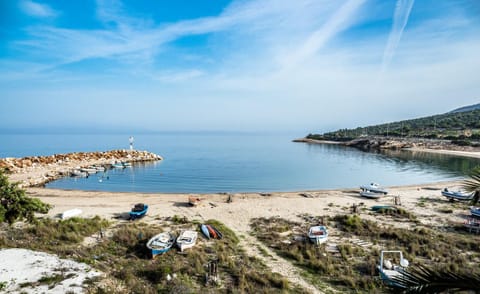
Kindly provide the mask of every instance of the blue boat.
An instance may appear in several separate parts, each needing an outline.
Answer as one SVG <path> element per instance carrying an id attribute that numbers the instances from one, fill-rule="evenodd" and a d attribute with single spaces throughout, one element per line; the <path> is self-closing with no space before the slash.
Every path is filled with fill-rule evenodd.
<path id="1" fill-rule="evenodd" d="M 148 205 L 143 203 L 137 203 L 139 204 L 135 204 L 135 205 L 130 212 L 130 219 L 132 220 L 140 218 L 146 215 L 148 209 Z"/>
<path id="2" fill-rule="evenodd" d="M 172 247 L 175 242 L 176 236 L 169 232 L 164 232 L 159 234 L 158 234 L 151 238 L 146 244 L 147 248 L 151 250 L 152 258 L 153 258 L 158 255 L 163 254 L 168 251 Z"/>
<path id="3" fill-rule="evenodd" d="M 446 188 L 442 190 L 441 193 L 443 196 L 447 197 L 448 200 L 453 202 L 454 200 L 463 201 L 469 201 L 473 199 L 474 193 L 470 193 L 462 191 L 452 191 L 447 188 Z"/>
<path id="4" fill-rule="evenodd" d="M 480 207 L 472 207 L 474 206 L 470 207 L 470 211 L 472 216 L 479 217 L 480 217 Z"/>

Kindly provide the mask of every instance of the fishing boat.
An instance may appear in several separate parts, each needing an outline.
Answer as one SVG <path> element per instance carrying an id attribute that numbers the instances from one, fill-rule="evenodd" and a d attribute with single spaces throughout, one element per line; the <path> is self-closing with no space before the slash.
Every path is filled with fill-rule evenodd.
<path id="1" fill-rule="evenodd" d="M 151 250 L 152 258 L 153 258 L 157 255 L 162 254 L 168 251 L 172 247 L 175 242 L 175 235 L 169 232 L 164 232 L 154 236 L 147 242 L 146 247 Z"/>
<path id="2" fill-rule="evenodd" d="M 139 218 L 140 218 L 146 215 L 148 209 L 148 205 L 143 203 L 137 203 L 139 204 L 135 204 L 133 208 L 131 210 L 129 214 L 130 215 L 130 219 L 133 220 Z"/>
<path id="3" fill-rule="evenodd" d="M 384 194 L 384 195 L 388 194 L 388 191 L 377 183 L 373 183 L 373 182 L 367 185 L 364 185 L 360 186 L 360 189 L 362 189 L 362 191 L 369 191 L 375 193 Z"/>
<path id="4" fill-rule="evenodd" d="M 106 170 L 104 166 L 93 166 L 93 168 L 94 168 L 99 172 L 105 172 L 105 170 Z"/>
<path id="5" fill-rule="evenodd" d="M 479 217 L 480 217 L 480 207 L 472 207 L 474 206 L 470 207 L 470 211 L 472 216 Z"/>
<path id="6" fill-rule="evenodd" d="M 408 260 L 404 259 L 402 251 L 381 251 L 380 263 L 377 267 L 379 271 L 380 277 L 387 285 L 399 287 L 404 287 L 396 282 L 393 278 L 402 276 L 409 264 Z M 385 256 L 395 258 L 393 259 L 400 263 L 397 265 L 393 263 L 391 259 L 387 259 Z"/>
<path id="7" fill-rule="evenodd" d="M 113 168 L 120 168 L 122 169 L 126 167 L 121 163 L 112 163 L 111 166 Z"/>
<path id="8" fill-rule="evenodd" d="M 456 200 L 461 201 L 467 201 L 472 200 L 474 194 L 462 191 L 451 191 L 447 189 L 449 188 L 444 188 L 441 192 L 442 195 L 446 197 L 447 197 L 448 200 L 452 201 Z"/>
<path id="9" fill-rule="evenodd" d="M 70 175 L 73 177 L 87 177 L 88 175 L 88 173 L 80 171 L 80 170 L 75 169 L 70 172 Z"/>
<path id="10" fill-rule="evenodd" d="M 386 194 L 368 190 L 362 189 L 362 191 L 360 191 L 360 196 L 367 198 L 376 199 L 377 199 L 384 196 Z"/>
<path id="11" fill-rule="evenodd" d="M 325 226 L 321 225 L 319 226 L 314 226 L 310 227 L 308 234 L 308 236 L 311 242 L 315 244 L 321 244 L 327 241 L 328 236 L 328 232 Z"/>
<path id="12" fill-rule="evenodd" d="M 181 233 L 177 239 L 176 242 L 177 245 L 182 252 L 186 249 L 193 247 L 195 245 L 198 235 L 199 234 L 195 231 L 187 230 Z"/>
<path id="13" fill-rule="evenodd" d="M 129 162 L 121 162 L 121 164 L 125 167 L 130 167 L 133 165 Z"/>
<path id="14" fill-rule="evenodd" d="M 89 175 L 97 173 L 97 169 L 95 168 L 87 167 L 89 168 L 81 168 L 80 171 L 83 172 L 88 173 Z"/>

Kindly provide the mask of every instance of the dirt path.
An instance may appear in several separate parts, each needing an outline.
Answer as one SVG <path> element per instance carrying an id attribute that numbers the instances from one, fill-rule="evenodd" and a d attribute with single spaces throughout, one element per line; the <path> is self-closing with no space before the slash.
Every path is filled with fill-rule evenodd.
<path id="1" fill-rule="evenodd" d="M 298 285 L 311 293 L 317 294 L 323 293 L 315 287 L 303 279 L 298 269 L 286 260 L 279 256 L 269 248 L 265 246 L 259 241 L 255 238 L 249 235 L 245 234 L 240 240 L 240 245 L 244 248 L 248 255 L 252 256 L 259 259 L 266 265 L 270 268 L 272 272 L 278 273 L 286 278 L 292 284 Z"/>

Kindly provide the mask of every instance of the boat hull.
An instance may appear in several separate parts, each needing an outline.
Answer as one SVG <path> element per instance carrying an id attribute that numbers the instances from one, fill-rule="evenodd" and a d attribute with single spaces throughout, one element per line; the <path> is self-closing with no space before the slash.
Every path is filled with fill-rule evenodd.
<path id="1" fill-rule="evenodd" d="M 360 196 L 367 198 L 376 199 L 383 197 L 386 194 L 367 190 L 364 190 L 360 192 Z"/>
<path id="2" fill-rule="evenodd" d="M 442 195 L 446 197 L 451 201 L 455 200 L 462 201 L 467 201 L 472 200 L 473 196 L 473 192 L 472 194 L 464 193 L 456 191 L 457 192 L 451 191 L 446 191 L 444 189 L 441 193 Z"/>
<path id="3" fill-rule="evenodd" d="M 148 205 L 144 204 L 144 206 L 143 210 L 139 211 L 135 211 L 133 210 L 129 212 L 130 219 L 133 220 L 144 217 L 146 214 L 148 210 Z"/>
<path id="4" fill-rule="evenodd" d="M 309 229 L 308 237 L 311 242 L 318 245 L 326 242 L 328 238 L 328 232 L 325 226 L 314 226 Z"/>
<path id="5" fill-rule="evenodd" d="M 152 258 L 156 257 L 155 256 L 163 254 L 169 251 L 172 247 L 175 242 L 175 237 L 173 234 L 169 233 L 160 233 L 151 238 L 147 243 L 147 247 L 151 252 Z"/>

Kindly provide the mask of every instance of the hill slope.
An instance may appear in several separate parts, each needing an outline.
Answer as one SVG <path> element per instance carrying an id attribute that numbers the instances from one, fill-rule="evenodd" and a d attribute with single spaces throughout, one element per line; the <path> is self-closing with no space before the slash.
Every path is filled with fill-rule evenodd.
<path id="1" fill-rule="evenodd" d="M 454 110 L 448 113 L 453 113 L 464 112 L 476 110 L 480 109 L 480 103 L 478 104 L 476 104 L 468 106 L 461 107 Z"/>
<path id="2" fill-rule="evenodd" d="M 365 136 L 413 137 L 418 138 L 442 139 L 453 140 L 468 140 L 472 139 L 476 140 L 480 139 L 480 104 L 460 108 L 448 113 L 431 116 L 415 119 L 401 121 L 351 129 L 342 129 L 335 131 L 322 134 L 310 134 L 306 137 L 310 139 L 342 141 L 346 141 Z"/>

